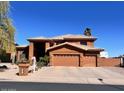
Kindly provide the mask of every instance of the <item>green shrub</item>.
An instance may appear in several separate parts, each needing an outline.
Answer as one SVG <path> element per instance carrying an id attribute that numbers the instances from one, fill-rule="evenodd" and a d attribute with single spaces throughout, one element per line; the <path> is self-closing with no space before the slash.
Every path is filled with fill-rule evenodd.
<path id="1" fill-rule="evenodd" d="M 45 55 L 44 57 L 40 57 L 38 62 L 37 63 L 37 67 L 40 68 L 44 66 L 47 66 L 49 62 L 49 56 Z"/>
<path id="2" fill-rule="evenodd" d="M 10 60 L 10 55 L 5 52 L 5 50 L 1 49 L 0 50 L 0 60 L 3 62 L 9 62 Z"/>
<path id="3" fill-rule="evenodd" d="M 0 55 L 0 60 L 3 62 L 9 62 L 10 61 L 10 57 L 8 55 L 4 54 L 5 55 Z"/>

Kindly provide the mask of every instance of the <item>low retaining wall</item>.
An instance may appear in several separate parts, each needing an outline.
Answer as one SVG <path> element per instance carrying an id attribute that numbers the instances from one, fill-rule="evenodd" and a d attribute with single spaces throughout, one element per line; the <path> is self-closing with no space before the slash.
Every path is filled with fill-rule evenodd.
<path id="1" fill-rule="evenodd" d="M 119 59 L 121 58 L 98 58 L 97 61 L 98 63 L 98 67 L 104 66 L 109 67 L 109 66 L 112 67 L 120 67 L 121 60 Z"/>

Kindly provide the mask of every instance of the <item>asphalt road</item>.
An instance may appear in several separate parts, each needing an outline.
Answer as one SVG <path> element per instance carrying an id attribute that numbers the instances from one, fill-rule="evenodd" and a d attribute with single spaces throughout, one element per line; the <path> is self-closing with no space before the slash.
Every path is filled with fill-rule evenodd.
<path id="1" fill-rule="evenodd" d="M 103 84 L 104 85 L 94 84 L 79 84 L 63 83 L 46 83 L 30 82 L 14 82 L 4 81 L 0 81 L 0 91 L 123 91 L 124 89 L 124 85 L 105 85 Z"/>

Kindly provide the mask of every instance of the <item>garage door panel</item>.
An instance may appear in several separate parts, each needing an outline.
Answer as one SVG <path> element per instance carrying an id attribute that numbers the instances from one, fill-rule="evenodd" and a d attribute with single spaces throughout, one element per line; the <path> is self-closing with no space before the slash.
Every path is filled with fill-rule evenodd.
<path id="1" fill-rule="evenodd" d="M 85 56 L 83 60 L 83 66 L 88 67 L 96 67 L 96 56 Z"/>
<path id="2" fill-rule="evenodd" d="M 56 66 L 79 66 L 79 55 L 69 54 L 54 54 L 53 57 L 53 65 Z"/>

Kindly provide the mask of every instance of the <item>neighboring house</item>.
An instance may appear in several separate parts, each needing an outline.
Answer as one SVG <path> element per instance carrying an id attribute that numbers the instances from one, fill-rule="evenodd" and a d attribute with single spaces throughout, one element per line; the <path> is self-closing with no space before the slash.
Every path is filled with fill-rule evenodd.
<path id="1" fill-rule="evenodd" d="M 109 58 L 108 52 L 107 51 L 104 51 L 100 52 L 100 57 Z"/>
<path id="2" fill-rule="evenodd" d="M 18 46 L 16 47 L 17 53 L 17 60 L 19 60 L 21 54 L 24 53 L 26 54 L 27 59 L 31 60 L 32 57 L 35 56 L 38 62 L 40 56 L 49 55 L 50 57 L 50 65 L 53 66 L 71 66 L 92 67 L 96 67 L 97 65 L 97 57 L 100 56 L 100 52 L 104 50 L 103 49 L 97 48 L 94 47 L 94 42 L 98 39 L 92 36 L 81 35 L 77 35 L 67 34 L 68 35 L 64 35 L 50 38 L 39 37 L 35 38 L 30 38 L 26 40 L 28 40 L 30 44 L 27 46 Z"/>

